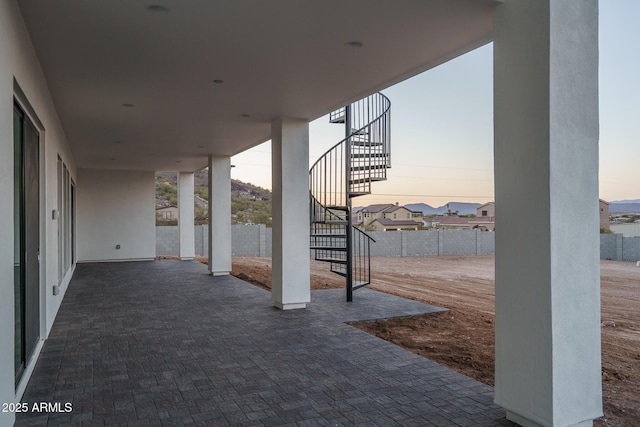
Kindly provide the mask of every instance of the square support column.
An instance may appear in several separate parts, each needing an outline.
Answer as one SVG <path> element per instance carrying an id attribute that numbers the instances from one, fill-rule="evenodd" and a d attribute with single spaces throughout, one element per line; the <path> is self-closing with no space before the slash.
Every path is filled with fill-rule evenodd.
<path id="1" fill-rule="evenodd" d="M 209 225 L 208 236 L 209 258 L 208 263 L 211 274 L 215 276 L 228 275 L 232 269 L 231 220 L 231 179 L 230 174 L 231 166 L 229 156 L 213 156 L 209 155 L 209 177 L 208 184 L 209 202 L 208 207 Z"/>
<path id="2" fill-rule="evenodd" d="M 522 425 L 565 426 L 592 425 L 592 420 L 602 415 L 600 331 L 598 153 L 598 0 L 509 0 L 496 6 L 494 37 L 494 90 L 496 231 L 496 357 L 495 402 L 507 409 L 507 418 Z"/>
<path id="3" fill-rule="evenodd" d="M 273 226 L 272 251 L 272 294 L 275 306 L 283 310 L 290 309 L 305 308 L 310 299 L 309 198 L 309 126 L 307 121 L 298 119 L 280 118 L 272 122 L 272 172 L 273 206 L 272 210 Z"/>
<path id="4" fill-rule="evenodd" d="M 178 211 L 179 219 L 178 223 L 179 229 L 179 256 L 181 260 L 193 260 L 195 256 L 195 242 L 194 219 L 194 173 L 190 172 L 178 172 Z"/>

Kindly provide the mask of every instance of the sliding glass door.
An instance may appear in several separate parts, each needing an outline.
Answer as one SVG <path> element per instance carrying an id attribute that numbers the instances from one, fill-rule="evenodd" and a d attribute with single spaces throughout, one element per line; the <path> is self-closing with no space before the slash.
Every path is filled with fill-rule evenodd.
<path id="1" fill-rule="evenodd" d="M 17 384 L 23 374 L 27 361 L 31 355 L 39 339 L 40 325 L 39 245 L 40 239 L 39 218 L 39 133 L 18 104 L 14 104 L 14 278 L 15 322 L 15 375 Z"/>

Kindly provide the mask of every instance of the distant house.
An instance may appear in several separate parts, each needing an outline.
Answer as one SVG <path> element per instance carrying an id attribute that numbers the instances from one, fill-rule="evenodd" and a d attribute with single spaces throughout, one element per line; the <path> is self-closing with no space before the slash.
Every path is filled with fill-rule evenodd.
<path id="1" fill-rule="evenodd" d="M 178 218 L 178 210 L 177 206 L 168 206 L 164 207 L 156 208 L 156 215 L 161 217 L 163 219 L 174 219 Z"/>
<path id="2" fill-rule="evenodd" d="M 194 195 L 194 201 L 195 205 L 200 206 L 206 209 L 208 209 L 208 201 L 204 199 L 198 195 Z"/>
<path id="3" fill-rule="evenodd" d="M 427 227 L 442 229 L 453 229 L 466 230 L 477 229 L 483 231 L 495 231 L 495 216 L 477 217 L 461 217 L 454 215 L 440 215 L 432 217 L 425 217 L 423 220 L 423 225 Z"/>
<path id="4" fill-rule="evenodd" d="M 414 216 L 415 212 L 403 206 L 400 206 L 396 204 L 382 212 L 383 218 L 395 220 L 406 220 L 410 219 Z"/>
<path id="5" fill-rule="evenodd" d="M 485 227 L 489 230 L 495 230 L 495 202 L 492 201 L 484 204 L 478 207 L 475 221 L 480 229 Z M 600 228 L 606 229 L 610 229 L 609 210 L 609 203 L 599 198 Z M 474 221 L 469 220 L 469 223 L 473 223 Z M 486 224 L 482 221 L 486 219 Z"/>
<path id="6" fill-rule="evenodd" d="M 609 202 L 607 202 L 601 199 L 599 199 L 600 228 L 605 229 L 610 229 L 609 208 Z"/>
<path id="7" fill-rule="evenodd" d="M 418 213 L 397 204 L 375 204 L 364 207 L 357 212 L 357 221 L 366 227 L 367 226 L 377 219 L 405 220 L 409 220 Z"/>
<path id="8" fill-rule="evenodd" d="M 482 231 L 495 231 L 495 216 L 488 216 L 484 217 L 467 218 L 468 222 L 472 229 L 478 229 Z"/>
<path id="9" fill-rule="evenodd" d="M 383 215 L 384 210 L 396 206 L 392 204 L 373 204 L 375 205 L 370 205 L 363 208 L 357 212 L 357 220 L 364 226 L 366 226 L 370 223 L 376 219 L 385 217 Z"/>
<path id="10" fill-rule="evenodd" d="M 495 217 L 495 202 L 492 201 L 484 204 L 480 206 L 476 209 L 476 216 L 479 217 Z"/>
<path id="11" fill-rule="evenodd" d="M 418 230 L 422 224 L 413 220 L 407 219 L 397 220 L 382 218 L 376 218 L 369 224 L 368 228 L 374 231 L 390 231 L 413 230 Z"/>
<path id="12" fill-rule="evenodd" d="M 457 215 L 438 215 L 438 216 L 431 218 L 431 226 L 440 229 L 471 229 L 472 227 L 469 223 L 470 218 L 455 216 Z"/>

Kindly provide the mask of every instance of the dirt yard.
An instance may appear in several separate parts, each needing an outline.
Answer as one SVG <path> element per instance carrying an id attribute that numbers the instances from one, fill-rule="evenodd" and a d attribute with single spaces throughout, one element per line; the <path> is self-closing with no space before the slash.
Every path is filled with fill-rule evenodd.
<path id="1" fill-rule="evenodd" d="M 439 257 L 393 258 L 379 257 L 372 259 L 373 283 L 370 288 L 451 309 L 445 313 L 359 323 L 354 326 L 415 352 L 490 385 L 494 384 L 494 259 L 490 256 L 470 257 Z M 632 263 L 601 261 L 602 340 L 604 416 L 595 423 L 600 426 L 640 426 L 640 269 Z M 271 260 L 267 258 L 233 258 L 233 274 L 268 289 L 271 284 Z M 345 286 L 342 278 L 329 272 L 327 264 L 312 262 L 311 275 L 313 290 Z"/>

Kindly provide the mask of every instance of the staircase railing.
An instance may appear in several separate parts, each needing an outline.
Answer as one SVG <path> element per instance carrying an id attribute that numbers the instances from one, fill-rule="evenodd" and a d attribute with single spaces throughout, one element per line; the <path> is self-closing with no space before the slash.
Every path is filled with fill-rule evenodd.
<path id="1" fill-rule="evenodd" d="M 331 271 L 346 277 L 347 287 L 347 300 L 351 301 L 353 290 L 370 283 L 370 244 L 373 240 L 367 233 L 351 225 L 351 198 L 371 193 L 371 182 L 384 180 L 390 165 L 390 101 L 384 95 L 377 93 L 330 113 L 331 123 L 345 123 L 345 138 L 331 148 L 313 164 L 310 170 L 310 196 L 311 248 L 315 250 L 317 260 L 331 262 Z"/>

